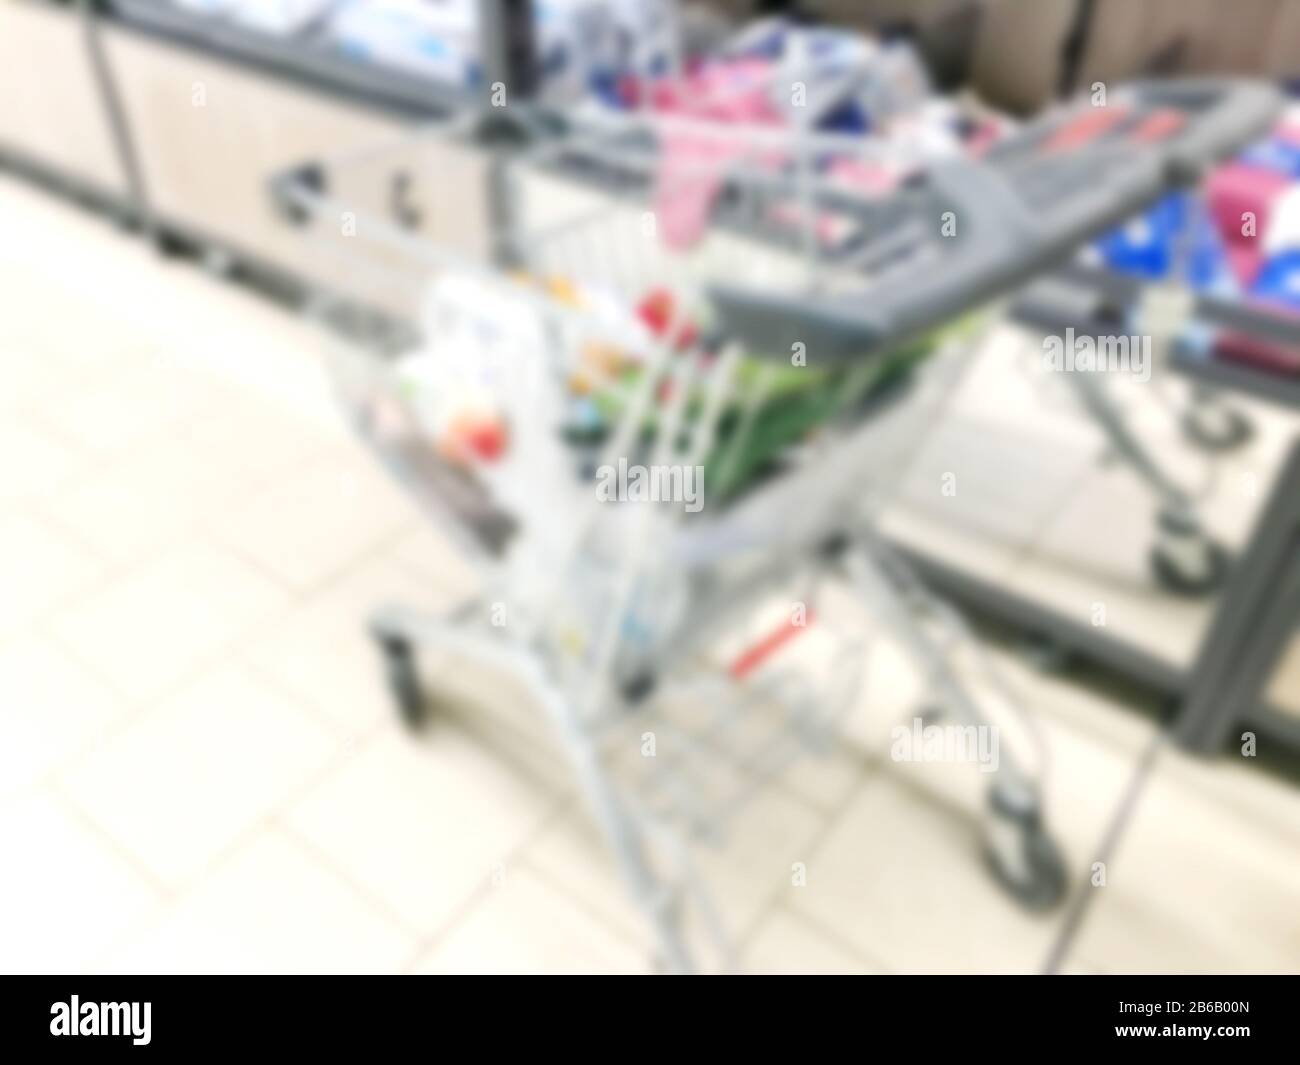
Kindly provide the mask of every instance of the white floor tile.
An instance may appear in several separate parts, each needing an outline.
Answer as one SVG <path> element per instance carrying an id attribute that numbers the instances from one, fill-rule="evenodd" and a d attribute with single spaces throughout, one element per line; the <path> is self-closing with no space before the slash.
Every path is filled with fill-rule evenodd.
<path id="1" fill-rule="evenodd" d="M 634 974 L 648 971 L 648 960 L 645 953 L 617 935 L 575 904 L 569 897 L 525 869 L 508 869 L 419 965 L 417 973 L 600 974 Z"/>
<path id="2" fill-rule="evenodd" d="M 227 668 L 204 677 L 143 715 L 105 745 L 66 770 L 59 785 L 100 826 L 169 886 L 177 887 L 191 880 L 248 830 L 305 787 L 339 750 L 337 742 L 307 715 L 240 668 Z"/>
<path id="3" fill-rule="evenodd" d="M 784 902 L 823 928 L 832 929 L 867 957 L 876 958 L 896 972 L 1036 972 L 1051 942 L 1057 923 L 1052 916 L 1027 914 L 998 887 L 981 862 L 978 826 L 944 805 L 883 775 L 862 789 L 823 842 L 807 859 L 805 886 L 786 886 Z"/>
<path id="4" fill-rule="evenodd" d="M 251 471 L 213 460 L 212 455 L 170 439 L 164 447 L 152 443 L 80 482 L 47 506 L 49 514 L 110 562 L 122 566 L 145 557 L 174 541 L 180 534 L 221 513 L 247 495 Z"/>
<path id="5" fill-rule="evenodd" d="M 807 920 L 782 909 L 776 909 L 762 920 L 742 953 L 742 972 L 758 975 L 825 975 L 878 973 L 882 970 L 856 956 L 824 932 L 813 927 Z"/>
<path id="6" fill-rule="evenodd" d="M 1161 756 L 1106 871 L 1105 887 L 1094 887 L 1095 896 L 1070 958 L 1113 973 L 1295 972 L 1300 965 L 1300 870 L 1294 858 L 1300 826 L 1300 792 L 1291 784 L 1256 780 L 1257 771 L 1238 767 L 1232 775 L 1251 774 L 1253 787 L 1222 785 L 1222 769 L 1188 765 L 1188 757 L 1169 750 Z"/>
<path id="7" fill-rule="evenodd" d="M 272 829 L 248 843 L 195 888 L 172 905 L 122 949 L 109 955 L 101 968 L 110 973 L 324 974 L 397 972 L 413 952 L 415 939 L 361 896 L 358 891 L 304 850 L 301 844 Z"/>
<path id="8" fill-rule="evenodd" d="M 44 792 L 0 808 L 0 854 L 4 855 L 0 889 L 0 969 L 8 973 L 74 973 L 88 971 L 98 954 L 157 905 L 158 894 L 102 837 L 70 815 Z"/>
<path id="9" fill-rule="evenodd" d="M 1004 580 L 1016 564 L 1020 545 L 1001 542 L 998 538 L 972 535 L 964 530 L 960 522 L 951 521 L 940 511 L 923 511 L 900 501 L 890 505 L 879 517 L 878 527 L 892 542 L 905 545 L 917 553 L 957 567 L 974 578 L 995 584 Z"/>
<path id="10" fill-rule="evenodd" d="M 291 650 L 269 670 L 257 669 L 274 684 L 330 723 L 344 735 L 353 737 L 367 734 L 383 721 L 395 718 L 397 710 L 384 673 L 384 665 L 377 651 L 364 632 L 358 631 L 351 640 L 339 645 L 325 658 L 302 658 Z"/>
<path id="11" fill-rule="evenodd" d="M 1015 324 L 1006 322 L 995 325 L 978 351 L 968 356 L 964 376 L 951 400 L 951 413 L 963 421 L 985 424 L 1043 440 L 1049 450 L 1082 453 L 1098 449 L 1102 436 L 1084 415 L 1064 376 L 1050 371 L 1045 363 L 1042 337 Z"/>
<path id="12" fill-rule="evenodd" d="M 55 435 L 24 419 L 6 414 L 0 417 L 0 508 L 51 497 L 89 464 L 87 456 L 78 449 L 58 439 Z"/>
<path id="13" fill-rule="evenodd" d="M 1092 449 L 1050 446 L 1020 430 L 989 420 L 944 419 L 926 439 L 900 487 L 900 502 L 912 513 L 921 514 L 949 528 L 959 528 L 969 537 L 1016 549 L 1062 505 L 1093 461 Z"/>
<path id="14" fill-rule="evenodd" d="M 39 308 L 50 299 L 50 293 L 39 285 L 17 281 L 12 271 L 3 273 L 6 296 L 6 331 L 0 335 L 0 368 L 6 385 L 0 392 L 0 410 L 31 414 L 76 392 L 96 386 L 132 365 L 143 365 L 145 345 L 112 328 L 96 330 L 94 325 L 71 325 L 67 315 L 58 316 L 59 329 L 51 329 L 49 321 L 30 323 L 14 322 L 10 316 L 20 308 L 36 306 L 38 314 L 45 313 Z M 68 297 L 55 293 L 56 302 Z M 80 312 L 72 321 L 81 319 Z"/>
<path id="15" fill-rule="evenodd" d="M 55 634 L 129 697 L 144 698 L 158 694 L 225 647 L 284 602 L 286 593 L 226 550 L 198 543 L 171 551 L 101 588 L 77 605 L 61 612 L 51 623 Z"/>
<path id="16" fill-rule="evenodd" d="M 108 454 L 119 453 L 193 417 L 205 407 L 221 402 L 221 384 L 209 375 L 170 359 L 164 352 L 155 352 L 151 360 L 112 375 L 110 379 L 49 400 L 40 411 L 41 418 L 65 437 L 91 451 Z"/>
<path id="17" fill-rule="evenodd" d="M 454 729 L 435 730 L 422 743 L 393 728 L 365 746 L 351 761 L 297 805 L 287 817 L 288 825 L 395 910 L 402 919 L 425 934 L 438 930 L 541 824 L 554 805 L 555 798 L 525 780 Z"/>
<path id="18" fill-rule="evenodd" d="M 339 423 L 309 419 L 257 393 L 249 391 L 205 411 L 178 430 L 179 439 L 207 463 L 246 471 L 251 489 L 293 473 L 307 465 L 312 458 L 338 447 L 347 428 Z"/>
<path id="19" fill-rule="evenodd" d="M 715 843 L 700 842 L 691 849 L 693 857 L 729 937 L 736 939 L 757 919 L 767 902 L 790 885 L 794 863 L 807 861 L 822 819 L 804 804 L 773 790 L 759 794 L 726 824 L 725 834 Z M 636 907 L 602 836 L 583 808 L 567 814 L 545 830 L 526 852 L 527 861 L 640 942 L 650 943 L 647 920 Z M 658 869 L 668 868 L 662 849 L 652 845 L 648 852 Z"/>
<path id="20" fill-rule="evenodd" d="M 126 704 L 101 681 L 92 676 L 61 647 L 42 637 L 23 637 L 0 648 L 0 799 L 31 785 L 99 738 L 126 711 Z"/>
<path id="21" fill-rule="evenodd" d="M 450 595 L 468 597 L 474 594 L 480 583 L 470 565 L 449 540 L 421 516 L 412 532 L 401 538 L 394 546 L 392 557 L 447 591 Z"/>
<path id="22" fill-rule="evenodd" d="M 413 516 L 412 506 L 375 465 L 359 463 L 350 453 L 339 453 L 316 463 L 285 482 L 269 487 L 257 498 L 232 512 L 220 525 L 219 534 L 225 542 L 292 586 L 303 589 L 335 574 L 396 530 Z"/>
<path id="23" fill-rule="evenodd" d="M 48 521 L 24 512 L 0 516 L 0 607 L 0 637 L 30 625 L 59 605 L 92 586 L 102 573 L 102 566 L 81 544 Z"/>

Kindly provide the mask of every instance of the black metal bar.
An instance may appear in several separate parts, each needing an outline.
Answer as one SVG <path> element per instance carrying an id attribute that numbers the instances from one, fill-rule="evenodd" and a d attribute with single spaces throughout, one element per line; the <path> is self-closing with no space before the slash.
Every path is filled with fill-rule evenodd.
<path id="1" fill-rule="evenodd" d="M 83 35 L 92 72 L 98 88 L 111 138 L 125 179 L 130 209 L 150 237 L 154 236 L 155 228 L 146 185 L 138 159 L 130 129 L 112 71 L 104 50 L 100 34 L 99 11 L 95 0 L 76 0 L 77 11 L 82 24 Z"/>
<path id="2" fill-rule="evenodd" d="M 1060 646 L 1127 678 L 1159 695 L 1180 696 L 1188 679 L 1185 671 L 1121 639 L 1108 635 L 1102 630 L 1072 621 L 1056 610 L 909 548 L 891 540 L 929 587 L 966 608 L 974 615 L 987 617 L 1020 631 L 1045 636 Z"/>
<path id="3" fill-rule="evenodd" d="M 1068 96 L 1075 90 L 1079 72 L 1093 28 L 1095 8 L 1095 0 L 1077 0 L 1075 12 L 1068 32 L 1062 46 L 1060 76 L 1057 87 L 1059 96 Z"/>
<path id="4" fill-rule="evenodd" d="M 1207 754 L 1220 750 L 1230 729 L 1257 705 L 1269 672 L 1296 623 L 1294 604 L 1285 606 L 1289 586 L 1300 585 L 1300 444 L 1296 445 L 1279 474 L 1268 505 L 1257 521 L 1256 532 L 1248 549 L 1237 563 L 1225 589 L 1187 685 L 1187 698 L 1178 711 L 1174 739 L 1185 748 Z M 1284 610 L 1292 610 L 1290 622 Z"/>

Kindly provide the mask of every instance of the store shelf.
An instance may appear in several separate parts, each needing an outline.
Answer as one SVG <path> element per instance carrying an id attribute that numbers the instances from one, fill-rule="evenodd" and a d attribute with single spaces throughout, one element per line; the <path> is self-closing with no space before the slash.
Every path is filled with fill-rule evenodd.
<path id="1" fill-rule="evenodd" d="M 0 163 L 65 190 L 94 199 L 121 203 L 129 199 L 129 181 L 118 152 L 93 55 L 86 46 L 86 22 L 74 7 L 45 0 L 0 3 Z"/>
<path id="2" fill-rule="evenodd" d="M 480 103 L 474 90 L 360 61 L 344 55 L 318 31 L 282 38 L 249 29 L 217 16 L 207 16 L 187 11 L 166 0 L 108 0 L 103 18 L 176 43 L 198 48 L 209 54 L 310 84 L 314 88 L 346 95 L 350 100 L 392 109 L 412 117 L 433 117 L 476 106 Z"/>

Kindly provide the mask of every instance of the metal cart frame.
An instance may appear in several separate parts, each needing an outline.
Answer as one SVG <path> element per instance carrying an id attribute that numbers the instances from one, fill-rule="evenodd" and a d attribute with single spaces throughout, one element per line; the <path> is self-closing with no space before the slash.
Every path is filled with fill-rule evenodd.
<path id="1" fill-rule="evenodd" d="M 1056 216 L 1037 216 L 1033 207 L 1069 169 L 1071 160 L 1034 155 L 1062 116 L 1034 127 L 990 162 L 935 166 L 925 179 L 884 204 L 822 187 L 810 160 L 832 140 L 839 150 L 871 150 L 860 139 L 830 138 L 799 124 L 787 132 L 755 130 L 752 159 L 780 150 L 794 165 L 775 173 L 764 165 L 728 174 L 728 187 L 763 204 L 773 191 L 793 202 L 811 232 L 821 209 L 847 213 L 863 241 L 889 244 L 887 257 L 825 247 L 809 232 L 771 248 L 752 240 L 730 273 L 702 252 L 683 263 L 643 247 L 620 247 L 615 218 L 647 190 L 646 152 L 653 163 L 653 115 L 553 123 L 516 113 L 532 146 L 499 159 L 515 206 L 496 245 L 502 259 L 538 278 L 599 276 L 625 299 L 660 279 L 674 296 L 673 309 L 604 448 L 607 459 L 633 455 L 649 413 L 657 412 L 648 452 L 660 460 L 683 452 L 696 462 L 712 452 L 743 354 L 758 360 L 761 384 L 742 405 L 735 441 L 746 439 L 771 383 L 771 363 L 803 343 L 824 366 L 844 371 L 870 364 L 1056 261 L 1236 136 L 1224 123 L 1223 108 L 1263 114 L 1273 101 L 1249 87 L 1195 84 L 1150 89 L 1155 99 L 1206 111 L 1187 133 L 1135 161 L 1112 149 L 1096 157 L 1103 188 L 1074 182 L 1075 198 Z M 784 705 L 786 747 L 742 755 L 769 773 L 803 747 L 823 745 L 856 686 L 851 642 L 821 693 L 786 681 L 750 685 L 743 671 L 691 666 L 682 656 L 751 608 L 762 589 L 793 578 L 810 602 L 827 575 L 843 576 L 915 659 L 943 713 L 965 726 L 987 721 L 952 664 L 949 644 L 968 635 L 957 616 L 935 600 L 874 531 L 872 506 L 864 502 L 863 459 L 879 448 L 873 430 L 910 410 L 914 432 L 924 427 L 914 404 L 898 402 L 864 413 L 851 378 L 837 418 L 781 474 L 738 497 L 715 519 L 692 524 L 679 509 L 643 511 L 611 541 L 596 535 L 610 513 L 582 505 L 557 555 L 544 556 L 546 576 L 509 629 L 483 624 L 482 601 L 440 618 L 391 606 L 373 620 L 399 703 L 410 720 L 422 720 L 425 704 L 415 668 L 415 649 L 430 645 L 512 675 L 526 687 L 558 734 L 631 892 L 654 929 L 662 962 L 677 972 L 696 965 L 682 922 L 684 904 L 694 902 L 725 966 L 733 961 L 720 918 L 692 867 L 683 837 L 670 835 L 661 813 L 619 785 L 609 741 L 633 714 L 644 714 L 685 674 L 685 687 L 702 684 L 732 713 L 774 698 Z M 1029 905 L 1051 905 L 1065 890 L 1064 862 L 1043 828 L 1036 780 L 1015 756 L 1003 758 L 991 787 L 986 851 L 999 878 Z M 507 280 L 499 263 L 475 261 L 404 230 L 400 221 L 365 217 L 356 231 L 388 256 L 406 256 L 424 269 L 504 286 L 535 309 L 559 352 L 575 320 L 598 332 L 613 328 L 590 313 Z M 417 448 L 398 448 L 387 416 L 366 399 L 384 394 L 383 355 L 351 348 L 353 367 L 336 375 L 357 427 L 444 519 L 447 505 Z M 561 221 L 532 218 L 517 174 L 551 173 L 576 164 L 580 173 L 619 171 L 591 207 Z M 287 212 L 316 232 L 349 207 L 331 197 L 333 183 L 323 163 L 278 178 L 275 191 Z M 966 233 L 956 242 L 917 225 L 915 246 L 899 248 L 888 233 L 899 219 L 919 221 L 961 211 Z M 941 346 L 921 379 L 944 396 L 960 376 L 963 339 Z M 490 569 L 519 524 L 491 513 L 497 532 L 469 536 L 468 545 Z M 608 561 L 594 600 L 569 603 L 559 587 L 569 573 Z M 679 331 L 697 306 L 715 313 L 705 331 L 677 351 Z M 688 786 L 669 805 L 670 813 L 695 824 Z M 803 266 L 806 289 L 790 290 L 789 262 Z M 666 849 L 672 859 L 667 875 L 656 869 L 650 853 Z M 562 629 L 580 615 L 576 653 Z M 640 643 L 627 633 L 644 622 L 653 635 Z M 722 210 L 709 233 L 734 225 Z M 716 137 L 745 137 L 745 132 L 717 126 Z"/>

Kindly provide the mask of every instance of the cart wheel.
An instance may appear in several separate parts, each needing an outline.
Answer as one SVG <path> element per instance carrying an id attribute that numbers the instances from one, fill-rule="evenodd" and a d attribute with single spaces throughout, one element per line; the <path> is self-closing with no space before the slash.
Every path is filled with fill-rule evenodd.
<path id="1" fill-rule="evenodd" d="M 1192 520 L 1183 515 L 1164 513 L 1158 520 L 1157 539 L 1150 552 L 1150 565 L 1161 587 L 1174 594 L 1192 597 L 1206 595 L 1219 587 L 1228 568 L 1228 556 L 1225 550 L 1215 542 Z"/>
<path id="2" fill-rule="evenodd" d="M 406 640 L 380 637 L 378 641 L 384 658 L 386 676 L 390 691 L 396 703 L 401 720 L 412 731 L 421 731 L 429 721 L 429 708 L 420 684 L 411 647 Z"/>
<path id="3" fill-rule="evenodd" d="M 1059 849 L 1042 826 L 1037 798 L 1022 788 L 1019 796 L 996 786 L 990 793 L 988 820 L 984 850 L 985 858 L 996 880 L 1025 908 L 1036 911 L 1050 910 L 1064 898 L 1067 878 L 1064 860 Z"/>
<path id="4" fill-rule="evenodd" d="M 1226 404 L 1216 402 L 1208 404 L 1199 404 L 1188 409 L 1182 419 L 1182 431 L 1189 440 L 1203 450 L 1210 452 L 1226 452 L 1239 447 L 1251 439 L 1255 430 L 1249 418 L 1240 411 Z"/>

